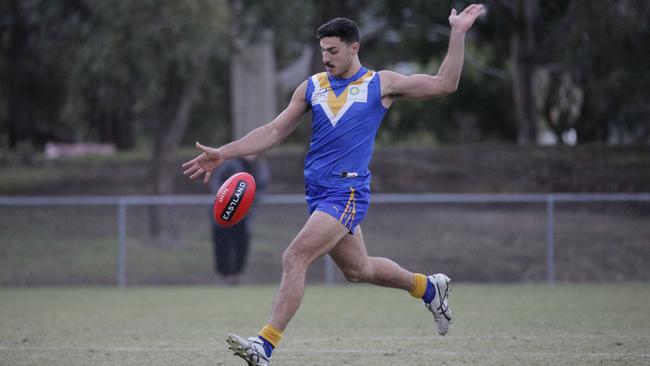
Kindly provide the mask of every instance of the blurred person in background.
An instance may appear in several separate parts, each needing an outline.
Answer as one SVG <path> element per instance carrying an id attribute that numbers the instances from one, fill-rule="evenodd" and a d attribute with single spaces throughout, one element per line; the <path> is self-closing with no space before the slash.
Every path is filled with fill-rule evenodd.
<path id="1" fill-rule="evenodd" d="M 252 210 L 240 222 L 231 227 L 220 227 L 211 215 L 214 262 L 216 273 L 221 276 L 224 284 L 232 286 L 240 283 L 240 277 L 246 265 L 249 250 L 251 235 L 250 229 L 252 218 Z M 208 183 L 212 194 L 216 195 L 221 185 L 234 174 L 241 172 L 248 172 L 255 178 L 257 194 L 264 192 L 270 183 L 270 172 L 266 158 L 250 155 L 240 158 L 232 159 L 225 162 L 215 171 Z"/>
<path id="2" fill-rule="evenodd" d="M 326 71 L 310 77 L 297 87 L 288 106 L 273 121 L 254 130 L 242 138 L 218 148 L 206 147 L 197 142 L 196 146 L 201 152 L 197 157 L 183 164 L 185 174 L 194 179 L 202 176 L 206 183 L 215 169 L 229 159 L 260 153 L 279 144 L 297 127 L 303 115 L 311 109 L 313 127 L 310 148 L 305 159 L 304 171 L 306 194 L 310 215 L 302 229 L 284 252 L 282 260 L 283 271 L 280 286 L 273 303 L 270 320 L 255 337 L 245 338 L 230 333 L 226 340 L 234 354 L 254 366 L 265 366 L 269 364 L 273 350 L 277 347 L 289 322 L 297 311 L 304 295 L 307 269 L 319 258 L 328 254 L 350 282 L 362 282 L 404 290 L 423 302 L 426 309 L 432 314 L 440 335 L 447 333 L 452 314 L 448 302 L 449 278 L 441 273 L 430 275 L 408 271 L 390 259 L 368 256 L 360 225 L 370 203 L 370 173 L 368 166 L 372 156 L 375 136 L 384 114 L 397 99 L 426 99 L 448 95 L 457 89 L 464 59 L 465 35 L 477 18 L 486 12 L 482 5 L 472 4 L 460 13 L 453 9 L 448 19 L 451 27 L 448 51 L 436 75 L 419 74 L 407 76 L 387 70 L 377 72 L 364 68 L 359 60 L 360 40 L 358 26 L 348 18 L 335 18 L 318 28 L 317 34 Z"/>

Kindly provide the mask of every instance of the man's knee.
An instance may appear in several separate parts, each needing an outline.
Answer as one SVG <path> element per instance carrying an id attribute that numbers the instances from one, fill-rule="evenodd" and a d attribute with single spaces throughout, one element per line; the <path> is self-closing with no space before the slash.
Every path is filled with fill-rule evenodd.
<path id="1" fill-rule="evenodd" d="M 343 274 L 345 279 L 349 282 L 355 283 L 366 282 L 370 282 L 372 275 L 372 270 L 370 265 L 364 265 L 366 266 L 355 268 L 348 268 L 342 269 Z"/>
<path id="2" fill-rule="evenodd" d="M 301 252 L 289 247 L 284 251 L 282 258 L 282 263 L 283 271 L 288 272 L 299 270 L 305 270 L 308 266 L 308 257 L 307 253 Z"/>

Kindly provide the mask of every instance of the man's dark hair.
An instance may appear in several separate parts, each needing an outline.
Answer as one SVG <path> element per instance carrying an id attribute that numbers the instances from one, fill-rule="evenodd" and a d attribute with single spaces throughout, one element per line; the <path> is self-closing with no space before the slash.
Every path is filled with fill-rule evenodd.
<path id="1" fill-rule="evenodd" d="M 317 37 L 319 40 L 325 37 L 339 37 L 344 42 L 349 45 L 349 44 L 360 41 L 359 28 L 355 22 L 347 18 L 335 18 L 320 26 L 317 31 Z"/>

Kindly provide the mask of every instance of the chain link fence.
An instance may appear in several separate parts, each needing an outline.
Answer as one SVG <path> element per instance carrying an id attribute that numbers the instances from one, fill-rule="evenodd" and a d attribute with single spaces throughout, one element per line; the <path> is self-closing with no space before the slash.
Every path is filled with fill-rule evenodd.
<path id="1" fill-rule="evenodd" d="M 650 194 L 459 195 L 417 194 L 375 194 L 362 228 L 369 255 L 389 257 L 408 269 L 420 272 L 445 272 L 457 281 L 650 281 Z M 195 196 L 59 197 L 0 197 L 0 286 L 107 285 L 217 284 L 221 282 L 215 271 L 211 218 L 212 196 Z M 267 195 L 259 198 L 251 217 L 251 243 L 242 283 L 278 283 L 281 275 L 281 255 L 308 217 L 302 195 Z M 323 258 L 314 264 L 308 274 L 308 281 L 334 283 L 345 281 L 329 259 Z"/>

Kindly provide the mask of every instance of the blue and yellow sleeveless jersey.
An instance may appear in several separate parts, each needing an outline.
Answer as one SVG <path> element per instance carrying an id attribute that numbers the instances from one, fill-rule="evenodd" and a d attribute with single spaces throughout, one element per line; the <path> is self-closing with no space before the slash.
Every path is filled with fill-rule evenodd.
<path id="1" fill-rule="evenodd" d="M 387 109 L 381 103 L 381 91 L 379 74 L 363 67 L 355 75 L 347 79 L 340 79 L 330 76 L 325 72 L 313 75 L 308 80 L 305 99 L 311 108 L 313 129 L 309 152 L 306 157 L 304 171 L 305 183 L 327 188 L 341 188 L 358 187 L 370 184 L 371 174 L 368 168 L 372 155 L 376 132 Z"/>

